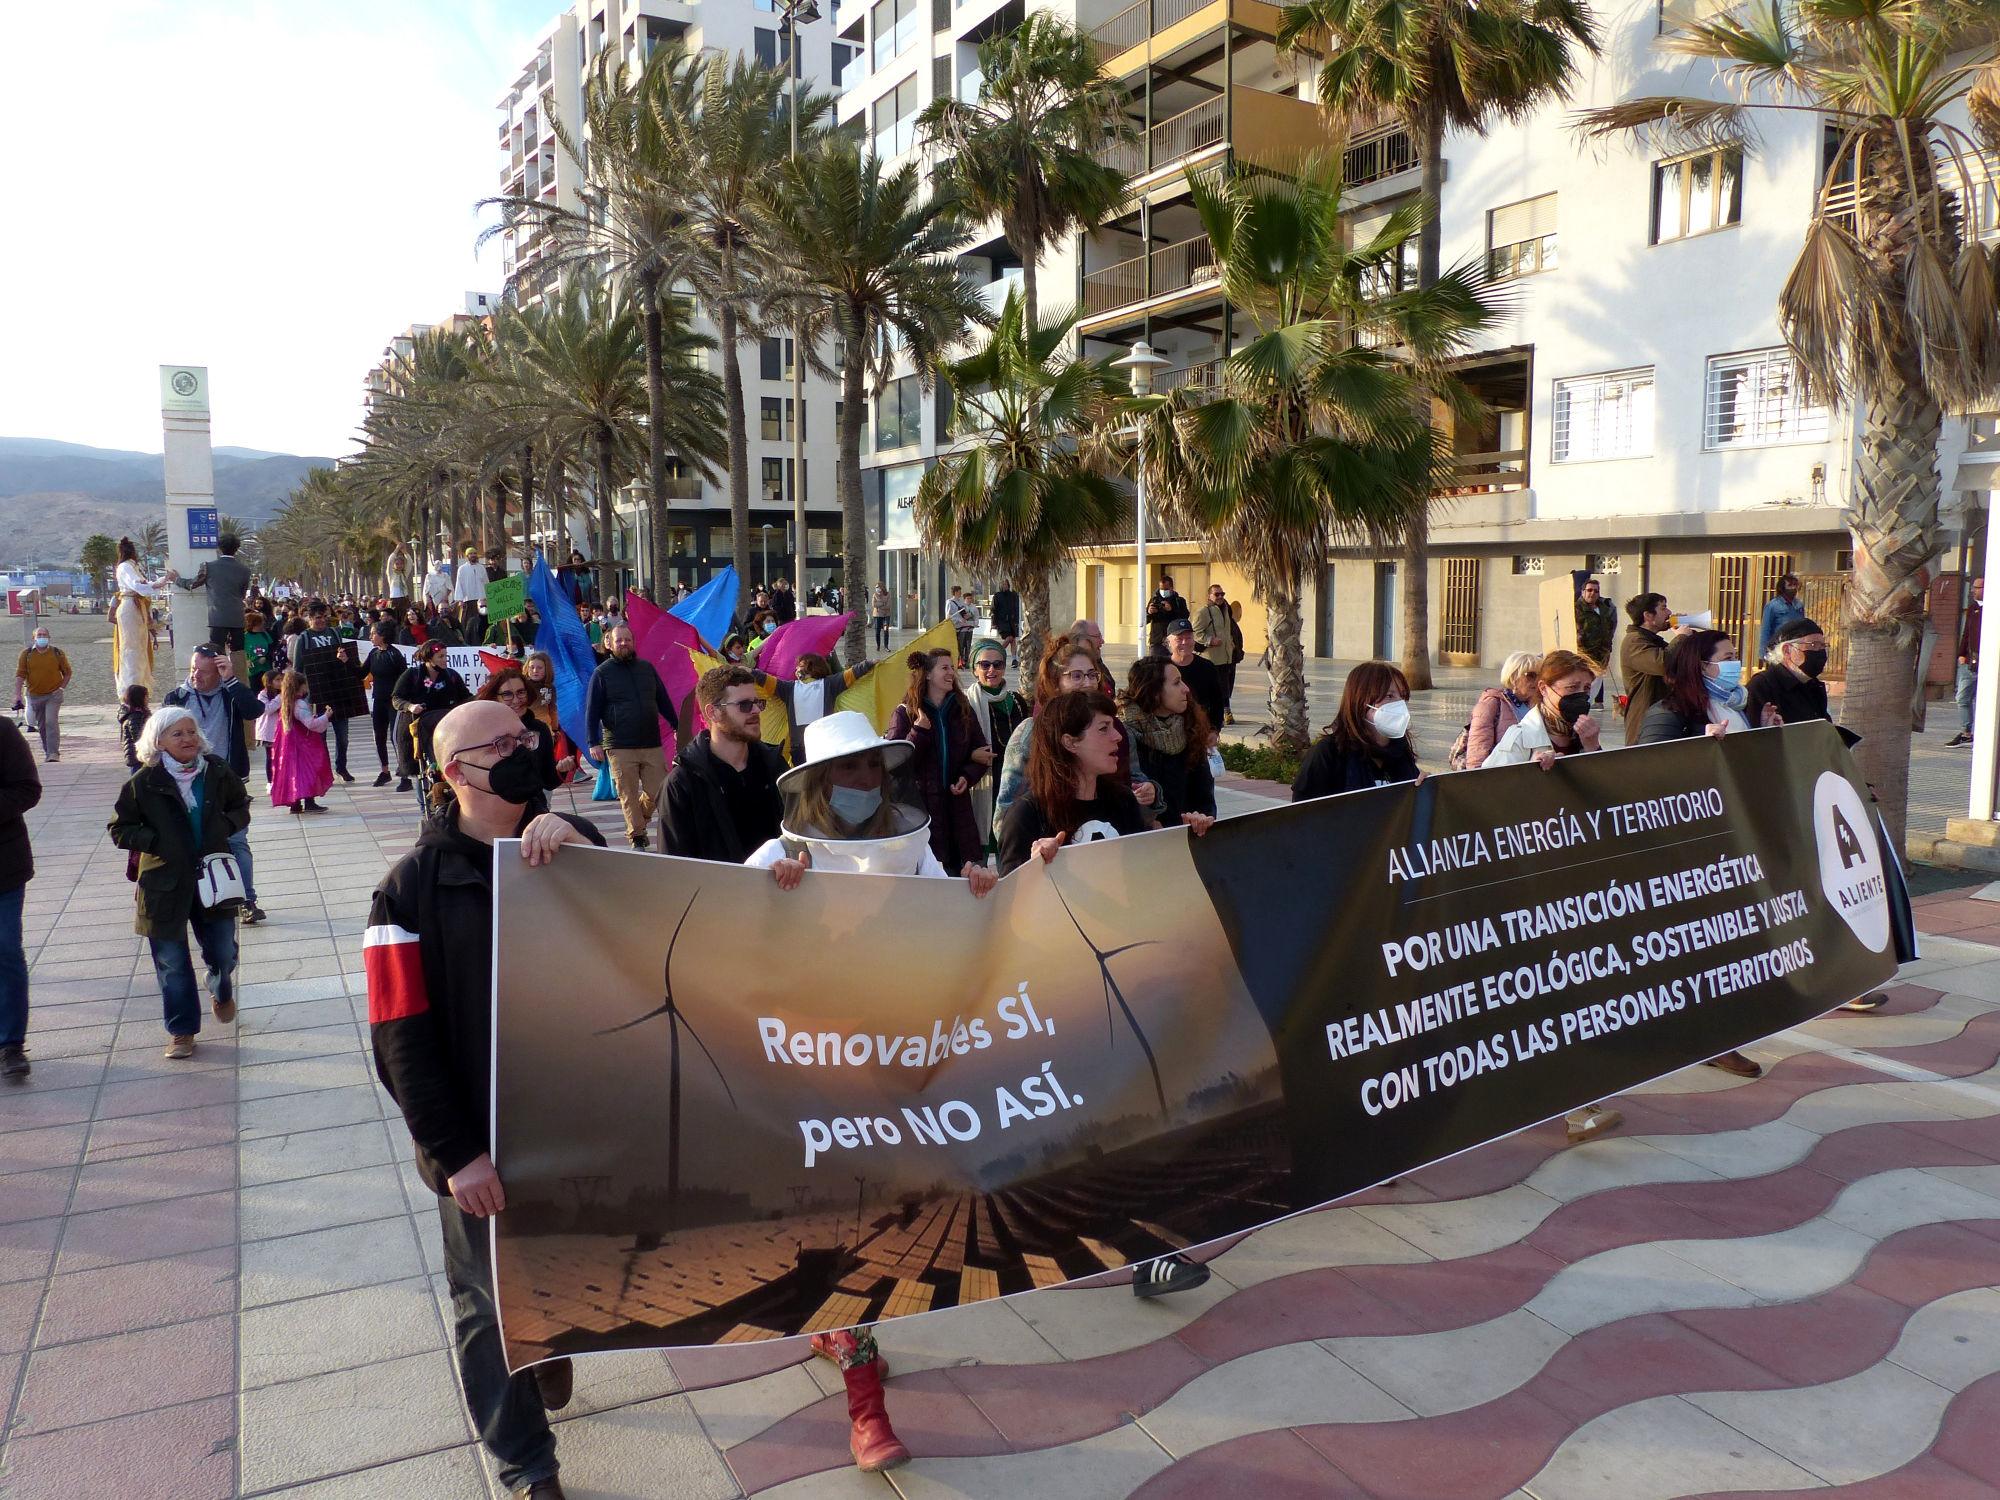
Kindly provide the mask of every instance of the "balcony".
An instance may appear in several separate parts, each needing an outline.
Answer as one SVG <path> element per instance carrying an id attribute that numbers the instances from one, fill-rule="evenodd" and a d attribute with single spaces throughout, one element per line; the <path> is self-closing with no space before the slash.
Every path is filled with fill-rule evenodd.
<path id="1" fill-rule="evenodd" d="M 1153 385 L 1154 391 L 1162 393 L 1178 389 L 1185 389 L 1204 398 L 1212 397 L 1220 388 L 1223 361 L 1218 359 L 1199 363 L 1184 368 L 1162 371 L 1155 375 Z"/>
<path id="2" fill-rule="evenodd" d="M 1167 50 L 1232 20 L 1270 37 L 1276 33 L 1280 8 L 1261 0 L 1136 0 L 1087 28 L 1105 70 L 1120 77 L 1146 62 L 1145 50 L 1157 41 L 1159 50 Z"/>
<path id="3" fill-rule="evenodd" d="M 1136 140 L 1107 145 L 1098 158 L 1137 179 L 1179 168 L 1190 161 L 1227 143 L 1239 162 L 1282 169 L 1326 135 L 1315 105 L 1261 90 L 1238 86 L 1228 102 L 1222 93 L 1158 122 Z"/>
<path id="4" fill-rule="evenodd" d="M 697 501 L 702 498 L 702 482 L 698 475 L 685 475 L 667 474 L 663 481 L 663 492 L 669 500 Z"/>
<path id="5" fill-rule="evenodd" d="M 1083 300 L 1085 316 L 1093 316 L 1138 303 L 1171 296 L 1216 280 L 1213 248 L 1206 234 L 1200 234 L 1085 275 Z"/>
<path id="6" fill-rule="evenodd" d="M 1528 454 L 1526 448 L 1453 454 L 1453 474 L 1447 485 L 1441 487 L 1440 493 L 1463 496 L 1524 488 L 1527 480 Z"/>
<path id="7" fill-rule="evenodd" d="M 1406 130 L 1400 124 L 1378 128 L 1350 141 L 1343 153 L 1343 182 L 1351 188 L 1373 183 L 1415 168 L 1419 165 L 1414 143 Z"/>

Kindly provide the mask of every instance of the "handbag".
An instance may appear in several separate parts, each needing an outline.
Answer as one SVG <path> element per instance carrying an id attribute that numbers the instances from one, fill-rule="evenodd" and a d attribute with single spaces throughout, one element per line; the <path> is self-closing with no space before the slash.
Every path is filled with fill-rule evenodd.
<path id="1" fill-rule="evenodd" d="M 244 900 L 246 893 L 239 864 L 234 854 L 223 852 L 204 856 L 200 861 L 196 883 L 196 900 L 201 907 L 212 910 L 227 902 Z"/>

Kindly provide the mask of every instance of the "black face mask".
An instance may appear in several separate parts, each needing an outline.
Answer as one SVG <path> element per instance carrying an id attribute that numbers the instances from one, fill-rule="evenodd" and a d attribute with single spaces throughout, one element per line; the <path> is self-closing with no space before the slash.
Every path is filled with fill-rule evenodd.
<path id="1" fill-rule="evenodd" d="M 541 777 L 533 752 L 520 745 L 507 756 L 490 766 L 481 768 L 486 772 L 488 785 L 485 789 L 509 804 L 523 805 L 531 801 L 542 789 Z"/>
<path id="2" fill-rule="evenodd" d="M 1824 650 L 1803 652 L 1800 668 L 1808 678 L 1815 679 L 1820 677 L 1827 663 L 1828 653 Z"/>
<path id="3" fill-rule="evenodd" d="M 1588 714 L 1590 707 L 1590 694 L 1586 691 L 1566 694 L 1559 699 L 1558 710 L 1565 724 L 1573 725 L 1577 720 Z"/>

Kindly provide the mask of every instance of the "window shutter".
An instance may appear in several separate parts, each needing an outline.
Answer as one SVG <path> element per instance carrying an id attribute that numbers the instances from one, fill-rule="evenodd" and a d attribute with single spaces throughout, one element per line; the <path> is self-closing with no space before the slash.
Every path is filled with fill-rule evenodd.
<path id="1" fill-rule="evenodd" d="M 1557 194 L 1551 193 L 1490 211 L 1489 246 L 1496 247 L 1531 241 L 1556 232 L 1557 224 Z"/>
<path id="2" fill-rule="evenodd" d="M 952 61 L 950 57 L 934 58 L 932 98 L 949 98 L 952 92 L 951 79 Z"/>

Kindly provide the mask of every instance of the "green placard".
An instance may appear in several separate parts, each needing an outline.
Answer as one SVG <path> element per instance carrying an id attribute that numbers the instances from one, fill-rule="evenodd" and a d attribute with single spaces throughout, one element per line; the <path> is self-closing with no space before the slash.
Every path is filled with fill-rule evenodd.
<path id="1" fill-rule="evenodd" d="M 502 622 L 523 615 L 526 607 L 526 582 L 523 576 L 514 574 L 489 582 L 484 589 L 488 623 Z"/>

